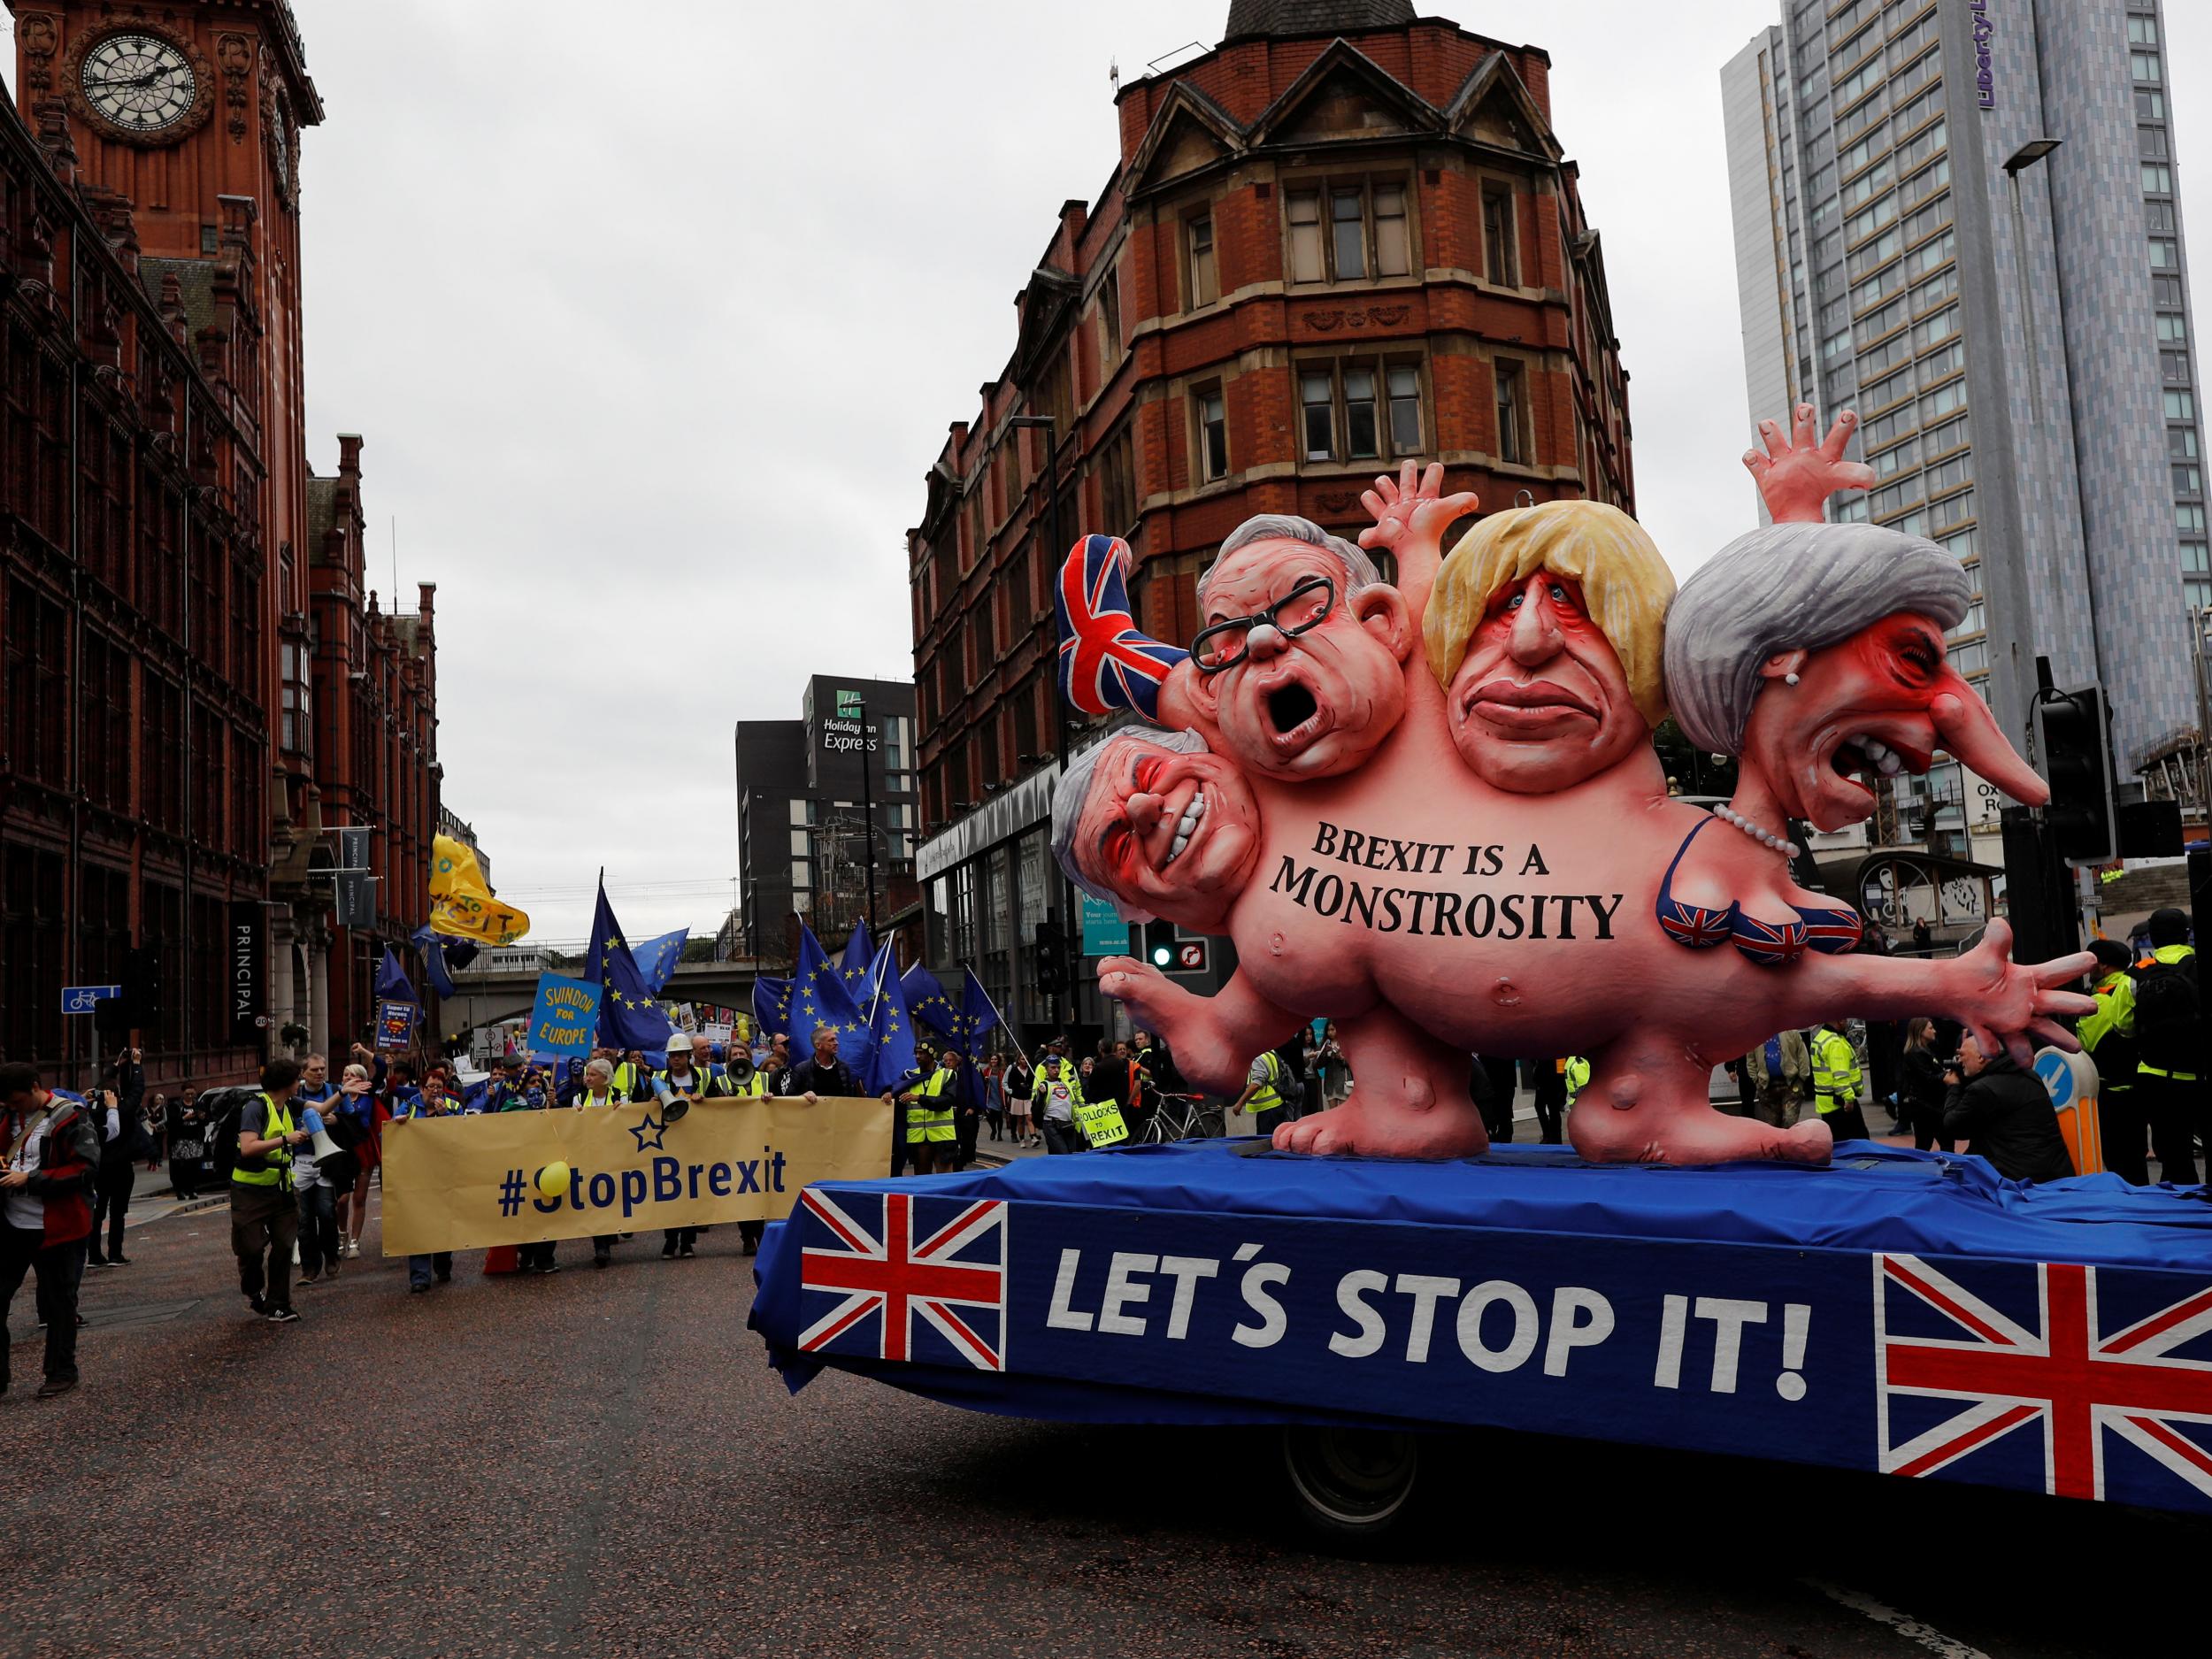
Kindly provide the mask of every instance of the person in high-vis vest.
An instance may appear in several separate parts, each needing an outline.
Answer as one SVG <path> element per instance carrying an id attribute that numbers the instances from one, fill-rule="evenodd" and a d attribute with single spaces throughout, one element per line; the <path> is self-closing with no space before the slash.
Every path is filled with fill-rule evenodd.
<path id="1" fill-rule="evenodd" d="M 766 1067 L 753 1065 L 750 1049 L 733 1042 L 727 1067 L 715 1079 L 715 1087 L 725 1096 L 743 1100 L 764 1098 L 770 1094 L 771 1074 Z M 756 1255 L 764 1233 L 764 1219 L 741 1221 L 738 1224 L 742 1254 Z M 746 1073 L 741 1081 L 737 1074 L 741 1068 Z"/>
<path id="2" fill-rule="evenodd" d="M 299 1317 L 291 1306 L 292 1256 L 299 1228 L 290 1168 L 296 1148 L 309 1141 L 309 1133 L 296 1121 L 290 1102 L 302 1071 L 298 1063 L 280 1058 L 266 1063 L 260 1072 L 260 1093 L 242 1108 L 230 1192 L 232 1245 L 240 1263 L 241 1289 L 254 1314 L 273 1323 L 290 1323 Z"/>
<path id="3" fill-rule="evenodd" d="M 2152 913 L 2146 924 L 2151 952 L 2131 970 L 2139 1062 L 2134 1094 L 2165 1183 L 2193 1186 L 2198 1180 L 2193 1145 L 2200 1128 L 2205 1127 L 2204 1077 L 2209 1061 L 2202 987 L 2187 911 L 2168 906 Z"/>
<path id="4" fill-rule="evenodd" d="M 1036 1064 L 1032 1094 L 1033 1110 L 1044 1137 L 1048 1154 L 1072 1154 L 1084 1148 L 1075 1126 L 1074 1108 L 1083 1101 L 1079 1075 L 1067 1055 L 1067 1039 L 1055 1036 L 1047 1045 L 1047 1052 Z"/>
<path id="5" fill-rule="evenodd" d="M 580 1087 L 572 1101 L 572 1110 L 579 1111 L 606 1110 L 628 1103 L 626 1095 L 614 1087 L 611 1080 L 615 1062 L 601 1054 L 588 1060 L 581 1070 Z M 612 1248 L 621 1234 L 595 1235 L 592 1240 L 594 1269 L 603 1269 L 610 1265 Z"/>
<path id="6" fill-rule="evenodd" d="M 1252 1061 L 1244 1091 L 1229 1110 L 1248 1111 L 1252 1116 L 1255 1133 L 1271 1137 L 1276 1127 L 1288 1118 L 1288 1103 L 1283 1090 L 1283 1066 L 1280 1057 L 1272 1048 L 1263 1052 Z"/>
<path id="7" fill-rule="evenodd" d="M 1589 1083 L 1592 1074 L 1591 1063 L 1586 1056 L 1569 1056 L 1562 1064 L 1566 1090 L 1566 1110 L 1571 1113 L 1581 1089 Z"/>
<path id="8" fill-rule="evenodd" d="M 948 1046 L 939 1056 L 937 1068 L 900 1094 L 908 1165 L 916 1173 L 924 1175 L 952 1167 L 956 1131 L 954 1114 L 958 1089 L 959 1051 Z"/>
<path id="9" fill-rule="evenodd" d="M 1809 1047 L 1815 1101 L 1820 1121 L 1827 1125 L 1835 1141 L 1869 1138 L 1869 1132 L 1858 1102 L 1863 1076 L 1856 1053 L 1847 1038 L 1824 1023 L 1815 1030 Z"/>
<path id="10" fill-rule="evenodd" d="M 678 1030 L 666 1040 L 664 1069 L 651 1074 L 649 1086 L 665 1116 L 668 1108 L 681 1100 L 684 1110 L 697 1101 L 716 1094 L 718 1079 L 696 1063 L 692 1038 Z M 664 1229 L 662 1258 L 693 1258 L 698 1233 L 704 1229 L 695 1226 Z"/>
<path id="11" fill-rule="evenodd" d="M 2129 970 L 2132 956 L 2120 941 L 2099 938 L 2088 944 L 2097 959 L 2091 991 L 2098 1005 L 2093 1012 L 2082 1017 L 2076 1028 L 2077 1038 L 2097 1068 L 2100 1141 L 2103 1169 L 2137 1185 L 2147 1184 L 2147 1120 L 2135 1098 L 2140 1052 L 2135 1036 L 2134 979 Z"/>

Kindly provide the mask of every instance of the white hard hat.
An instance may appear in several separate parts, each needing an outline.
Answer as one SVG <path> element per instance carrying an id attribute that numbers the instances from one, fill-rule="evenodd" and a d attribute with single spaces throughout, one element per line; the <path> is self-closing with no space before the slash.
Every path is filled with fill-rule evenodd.
<path id="1" fill-rule="evenodd" d="M 687 1035 L 680 1031 L 672 1032 L 665 1047 L 665 1053 L 671 1055 L 682 1054 L 687 1056 L 691 1054 L 691 1042 Z"/>

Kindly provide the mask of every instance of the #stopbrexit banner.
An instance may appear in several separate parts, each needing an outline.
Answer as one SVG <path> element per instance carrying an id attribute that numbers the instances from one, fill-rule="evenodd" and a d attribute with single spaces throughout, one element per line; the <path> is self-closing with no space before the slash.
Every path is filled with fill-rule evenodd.
<path id="1" fill-rule="evenodd" d="M 383 1248 L 386 1255 L 407 1255 L 784 1217 L 802 1187 L 812 1181 L 874 1177 L 888 1167 L 892 1108 L 879 1099 L 823 1099 L 811 1108 L 795 1097 L 701 1101 L 672 1124 L 655 1104 L 411 1119 L 387 1125 L 384 1141 Z"/>

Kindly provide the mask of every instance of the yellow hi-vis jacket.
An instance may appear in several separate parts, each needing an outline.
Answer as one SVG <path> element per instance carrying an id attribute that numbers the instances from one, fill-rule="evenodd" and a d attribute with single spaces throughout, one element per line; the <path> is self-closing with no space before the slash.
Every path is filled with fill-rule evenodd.
<path id="1" fill-rule="evenodd" d="M 956 1139 L 953 1100 L 943 1092 L 953 1073 L 941 1066 L 909 1094 L 905 1107 L 906 1118 L 905 1139 L 908 1145 L 953 1141 Z"/>
<path id="2" fill-rule="evenodd" d="M 1856 1105 L 1863 1076 L 1855 1050 L 1847 1038 L 1824 1025 L 1816 1029 L 1811 1045 L 1814 1087 L 1817 1110 L 1823 1115 Z"/>

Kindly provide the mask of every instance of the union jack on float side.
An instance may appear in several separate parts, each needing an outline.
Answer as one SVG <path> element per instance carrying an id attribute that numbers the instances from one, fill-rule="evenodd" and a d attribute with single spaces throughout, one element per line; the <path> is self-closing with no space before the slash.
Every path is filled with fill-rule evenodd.
<path id="1" fill-rule="evenodd" d="M 987 1372 L 1004 1370 L 1006 1287 L 1006 1204 L 1002 1201 L 941 1199 L 903 1193 L 828 1192 L 816 1186 L 806 1190 L 794 1216 L 802 1235 L 801 1286 L 808 1322 L 797 1344 L 803 1352 L 854 1352 L 888 1361 L 944 1363 L 952 1359 Z"/>

